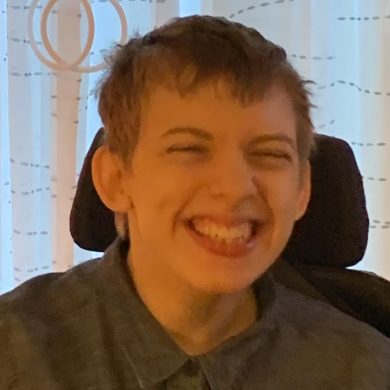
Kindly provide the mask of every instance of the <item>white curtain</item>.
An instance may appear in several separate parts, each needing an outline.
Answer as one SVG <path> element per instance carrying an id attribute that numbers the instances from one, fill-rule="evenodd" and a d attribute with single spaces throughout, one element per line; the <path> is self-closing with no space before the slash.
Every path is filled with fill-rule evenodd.
<path id="1" fill-rule="evenodd" d="M 390 101 L 390 56 L 388 52 L 390 33 L 390 5 L 388 0 L 278 0 L 259 2 L 251 0 L 132 0 L 119 2 L 126 16 L 130 35 L 136 30 L 142 34 L 176 16 L 198 13 L 220 16 L 257 28 L 264 36 L 287 49 L 290 60 L 303 77 L 315 81 L 313 100 L 318 107 L 312 112 L 317 132 L 336 136 L 347 141 L 353 149 L 364 179 L 370 223 L 369 244 L 363 261 L 353 268 L 371 271 L 390 280 L 390 163 L 390 114 L 386 111 Z M 0 0 L 0 293 L 7 291 L 24 281 L 39 274 L 66 270 L 78 263 L 100 255 L 82 250 L 74 244 L 69 232 L 69 214 L 82 161 L 96 131 L 101 125 L 92 93 L 101 72 L 87 73 L 54 70 L 42 63 L 31 48 L 27 28 L 27 17 L 31 0 Z M 70 62 L 77 58 L 85 45 L 88 29 L 86 13 L 79 0 L 58 0 L 49 14 L 48 33 L 52 44 L 62 58 Z M 103 53 L 119 40 L 121 30 L 118 16 L 111 1 L 90 1 L 96 28 L 93 45 L 83 66 L 92 66 L 101 62 Z M 42 44 L 39 25 L 47 0 L 41 0 L 36 10 L 33 25 L 38 48 L 52 62 Z"/>

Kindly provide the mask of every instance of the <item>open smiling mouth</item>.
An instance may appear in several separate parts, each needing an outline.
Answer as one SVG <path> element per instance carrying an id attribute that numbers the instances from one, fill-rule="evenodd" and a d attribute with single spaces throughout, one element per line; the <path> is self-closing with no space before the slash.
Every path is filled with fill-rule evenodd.
<path id="1" fill-rule="evenodd" d="M 187 231 L 195 242 L 204 249 L 213 254 L 219 256 L 233 258 L 238 258 L 246 256 L 252 251 L 256 244 L 264 227 L 264 225 L 257 221 L 252 221 L 250 233 L 247 238 L 235 238 L 228 240 L 222 239 L 214 236 L 203 234 L 196 229 L 192 220 L 187 220 L 184 225 L 185 225 Z"/>

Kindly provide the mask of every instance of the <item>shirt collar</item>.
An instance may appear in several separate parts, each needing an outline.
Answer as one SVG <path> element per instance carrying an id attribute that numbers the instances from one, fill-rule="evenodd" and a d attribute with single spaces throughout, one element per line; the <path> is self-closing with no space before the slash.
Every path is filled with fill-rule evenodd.
<path id="1" fill-rule="evenodd" d="M 127 264 L 127 255 L 130 242 L 117 238 L 105 253 L 102 259 L 100 278 L 101 279 L 99 288 L 103 295 L 103 302 L 108 319 L 112 326 L 113 336 L 126 364 L 130 365 L 136 376 L 141 389 L 152 387 L 169 377 L 186 363 L 191 357 L 178 347 L 149 311 L 139 296 L 136 289 Z M 235 349 L 240 350 L 240 344 L 246 344 L 257 332 L 271 323 L 274 316 L 275 286 L 270 270 L 265 273 L 254 284 L 254 289 L 259 307 L 259 317 L 256 323 L 236 337 L 227 339 L 214 350 L 205 355 L 215 356 Z"/>

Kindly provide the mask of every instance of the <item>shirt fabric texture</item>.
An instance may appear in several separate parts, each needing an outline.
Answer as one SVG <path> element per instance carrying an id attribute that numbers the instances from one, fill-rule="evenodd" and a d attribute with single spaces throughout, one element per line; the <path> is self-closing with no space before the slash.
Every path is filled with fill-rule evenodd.
<path id="1" fill-rule="evenodd" d="M 238 335 L 229 338 L 212 351 L 193 357 L 189 356 L 176 345 L 144 304 L 137 292 L 126 261 L 129 243 L 118 238 L 107 250 L 102 258 L 91 260 L 74 267 L 67 272 L 46 274 L 34 278 L 0 297 L 0 390 L 93 390 L 133 390 L 139 389 L 168 390 L 301 390 L 305 389 L 330 390 L 390 390 L 390 340 L 372 327 L 347 315 L 330 305 L 300 293 L 277 282 L 272 267 L 254 283 L 259 315 L 256 323 Z"/>

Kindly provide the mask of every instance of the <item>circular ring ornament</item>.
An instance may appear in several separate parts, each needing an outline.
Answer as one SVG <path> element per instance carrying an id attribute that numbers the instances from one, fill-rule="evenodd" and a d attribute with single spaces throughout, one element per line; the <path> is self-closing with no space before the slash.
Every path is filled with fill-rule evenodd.
<path id="1" fill-rule="evenodd" d="M 100 64 L 94 66 L 84 67 L 80 65 L 87 57 L 91 49 L 95 33 L 95 22 L 91 6 L 87 0 L 80 0 L 82 5 L 86 11 L 88 23 L 88 36 L 86 44 L 79 57 L 74 62 L 68 63 L 55 51 L 50 42 L 47 31 L 48 18 L 51 10 L 58 0 L 50 0 L 44 8 L 40 25 L 42 41 L 45 48 L 54 61 L 48 60 L 40 51 L 36 42 L 33 30 L 33 22 L 34 16 L 39 0 L 33 0 L 30 5 L 28 13 L 28 34 L 32 49 L 40 61 L 52 69 L 59 71 L 72 71 L 82 73 L 90 73 L 99 71 L 106 68 L 106 64 L 103 60 Z M 126 44 L 128 37 L 128 28 L 126 16 L 122 8 L 117 0 L 109 0 L 117 12 L 121 23 L 121 33 L 120 44 Z"/>

